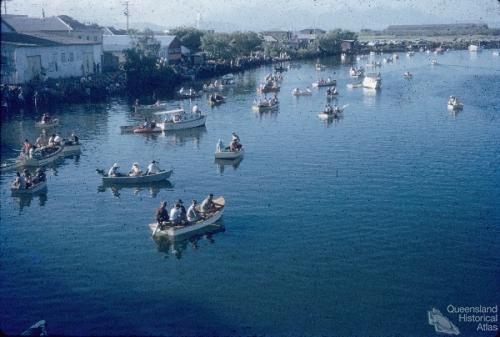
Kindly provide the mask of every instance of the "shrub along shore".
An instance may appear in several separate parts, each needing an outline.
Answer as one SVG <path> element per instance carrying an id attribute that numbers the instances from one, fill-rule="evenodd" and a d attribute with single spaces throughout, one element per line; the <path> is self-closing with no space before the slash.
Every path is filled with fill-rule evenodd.
<path id="1" fill-rule="evenodd" d="M 365 54 L 371 52 L 403 52 L 422 48 L 431 50 L 440 47 L 453 50 L 467 49 L 470 42 L 467 37 L 457 38 L 444 37 L 440 38 L 399 39 L 395 42 L 386 37 L 371 45 L 365 36 L 359 41 L 356 33 L 339 29 L 331 31 L 306 44 L 294 45 L 278 41 L 271 43 L 264 41 L 261 36 L 254 32 L 216 33 L 181 27 L 169 32 L 177 36 L 183 45 L 190 49 L 192 53 L 203 52 L 207 59 L 200 64 L 184 58 L 179 64 L 169 64 L 163 59 L 157 57 L 160 45 L 152 31 L 130 32 L 134 41 L 133 46 L 125 52 L 125 62 L 118 72 L 97 74 L 79 78 L 36 80 L 21 86 L 2 85 L 2 110 L 11 110 L 27 107 L 42 107 L 60 103 L 72 103 L 101 102 L 113 96 L 155 96 L 159 94 L 163 96 L 173 95 L 180 85 L 199 85 L 199 82 L 226 74 L 239 72 L 255 68 L 265 64 L 294 60 L 312 59 L 342 54 L 341 44 L 343 40 L 356 40 L 348 54 Z M 481 36 L 476 40 L 485 48 L 499 48 L 500 36 Z"/>

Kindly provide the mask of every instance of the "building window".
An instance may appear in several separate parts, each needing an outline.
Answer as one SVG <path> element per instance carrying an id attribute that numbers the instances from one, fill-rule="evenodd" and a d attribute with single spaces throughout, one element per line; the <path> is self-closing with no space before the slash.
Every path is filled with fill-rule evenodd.
<path id="1" fill-rule="evenodd" d="M 97 41 L 98 40 L 96 35 L 95 37 L 94 35 L 94 41 Z"/>
<path id="2" fill-rule="evenodd" d="M 71 51 L 68 55 L 69 62 L 73 62 L 74 60 L 74 53 L 72 52 Z"/>
<path id="3" fill-rule="evenodd" d="M 65 53 L 61 53 L 61 62 L 65 63 L 66 61 L 66 54 Z"/>
<path id="4" fill-rule="evenodd" d="M 82 36 L 78 36 L 79 39 L 82 39 Z"/>
<path id="5" fill-rule="evenodd" d="M 85 39 L 90 40 L 90 37 L 88 36 L 85 37 L 87 38 Z"/>

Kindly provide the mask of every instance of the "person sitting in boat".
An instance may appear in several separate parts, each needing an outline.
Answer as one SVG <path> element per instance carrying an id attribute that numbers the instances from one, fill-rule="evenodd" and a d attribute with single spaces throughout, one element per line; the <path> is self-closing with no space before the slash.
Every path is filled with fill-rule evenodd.
<path id="1" fill-rule="evenodd" d="M 48 144 L 49 147 L 54 147 L 56 145 L 55 140 L 56 136 L 57 135 L 53 134 L 49 137 Z"/>
<path id="2" fill-rule="evenodd" d="M 179 91 L 179 94 L 183 95 L 185 90 L 184 89 L 182 86 Z"/>
<path id="3" fill-rule="evenodd" d="M 108 175 L 109 177 L 113 177 L 120 176 L 120 173 L 118 172 L 119 166 L 117 163 L 114 163 L 110 169 L 109 168 Z"/>
<path id="4" fill-rule="evenodd" d="M 79 144 L 79 137 L 73 132 L 70 137 L 70 142 L 71 140 L 72 144 Z"/>
<path id="5" fill-rule="evenodd" d="M 193 114 L 197 114 L 201 112 L 197 104 L 195 104 L 192 108 L 192 112 Z"/>
<path id="6" fill-rule="evenodd" d="M 16 177 L 13 183 L 12 182 L 12 187 L 19 190 L 21 189 L 25 189 L 26 187 L 26 183 L 24 177 L 18 172 L 16 172 Z"/>
<path id="7" fill-rule="evenodd" d="M 152 160 L 150 164 L 148 166 L 146 173 L 146 175 L 158 174 L 160 172 L 160 168 L 158 166 L 156 161 L 154 160 Z"/>
<path id="8" fill-rule="evenodd" d="M 219 139 L 219 140 L 216 147 L 216 152 L 220 152 L 224 151 L 225 148 L 223 143 L 221 139 Z"/>
<path id="9" fill-rule="evenodd" d="M 193 199 L 191 204 L 187 211 L 187 220 L 190 222 L 195 222 L 200 219 L 200 215 L 196 208 L 197 206 L 197 201 L 194 199 Z"/>
<path id="10" fill-rule="evenodd" d="M 33 184 L 35 185 L 41 182 L 47 181 L 46 180 L 46 175 L 43 168 L 37 168 L 35 172 L 35 176 L 33 179 Z"/>
<path id="11" fill-rule="evenodd" d="M 129 172 L 129 176 L 138 176 L 142 175 L 142 171 L 139 166 L 139 164 L 135 162 L 132 166 Z"/>
<path id="12" fill-rule="evenodd" d="M 34 146 L 28 141 L 30 140 L 26 139 L 25 138 L 23 145 L 23 147 L 22 152 L 27 155 L 28 154 L 29 154 L 30 149 Z"/>
<path id="13" fill-rule="evenodd" d="M 240 139 L 238 135 L 233 131 L 232 134 L 231 139 L 232 141 L 236 140 L 239 144 L 240 140 Z"/>
<path id="14" fill-rule="evenodd" d="M 170 220 L 174 225 L 178 225 L 182 223 L 182 214 L 181 205 L 178 203 L 176 203 L 174 207 L 170 210 L 170 215 L 169 213 Z"/>
<path id="15" fill-rule="evenodd" d="M 140 102 L 138 98 L 136 98 L 134 104 L 135 107 L 139 107 L 140 106 Z"/>
<path id="16" fill-rule="evenodd" d="M 181 215 L 181 221 L 183 222 L 187 221 L 187 214 L 186 209 L 183 204 L 183 201 L 180 199 L 178 199 L 175 203 L 180 205 Z"/>
<path id="17" fill-rule="evenodd" d="M 43 147 L 47 145 L 47 140 L 45 134 L 46 133 L 42 133 L 36 140 L 35 145 L 39 148 Z"/>
<path id="18" fill-rule="evenodd" d="M 56 136 L 54 138 L 54 142 L 56 145 L 60 145 L 61 144 L 63 139 L 62 138 L 59 133 L 56 133 Z"/>
<path id="19" fill-rule="evenodd" d="M 158 107 L 161 105 L 160 100 L 156 100 L 155 104 L 154 105 Z"/>
<path id="20" fill-rule="evenodd" d="M 213 201 L 213 195 L 211 192 L 203 201 L 200 206 L 202 214 L 203 213 L 209 213 L 215 210 L 215 204 Z"/>
<path id="21" fill-rule="evenodd" d="M 27 170 L 29 169 L 24 169 L 23 172 L 23 177 L 25 181 L 26 187 L 27 188 L 28 188 L 33 185 L 31 173 Z"/>
<path id="22" fill-rule="evenodd" d="M 166 208 L 167 207 L 167 203 L 166 201 L 162 201 L 160 204 L 160 206 L 156 211 L 156 218 L 158 226 L 161 228 L 162 224 L 169 221 L 169 216 L 168 212 Z"/>

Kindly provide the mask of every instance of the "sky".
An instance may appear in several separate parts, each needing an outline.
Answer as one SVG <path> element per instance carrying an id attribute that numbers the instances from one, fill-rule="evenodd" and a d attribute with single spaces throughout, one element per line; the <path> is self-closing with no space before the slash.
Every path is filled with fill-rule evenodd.
<path id="1" fill-rule="evenodd" d="M 129 0 L 130 27 L 143 29 L 148 24 L 152 29 L 169 28 L 183 25 L 194 26 L 199 18 L 199 28 L 227 31 L 236 30 L 253 30 L 258 31 L 272 29 L 296 30 L 314 26 L 325 29 L 343 28 L 358 31 L 363 28 L 382 29 L 391 24 L 460 23 L 466 22 L 475 23 L 485 23 L 495 27 L 500 27 L 500 0 L 271 0 Z M 48 16 L 66 14 L 80 21 L 125 28 L 124 6 L 125 0 L 7 0 L 7 10 L 8 14 L 23 14 L 36 17 L 42 16 L 42 11 Z"/>

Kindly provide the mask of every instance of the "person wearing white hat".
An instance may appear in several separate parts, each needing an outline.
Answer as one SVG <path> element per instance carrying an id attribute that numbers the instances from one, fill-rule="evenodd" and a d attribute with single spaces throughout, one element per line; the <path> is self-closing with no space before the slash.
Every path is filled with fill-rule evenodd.
<path id="1" fill-rule="evenodd" d="M 119 166 L 117 163 L 114 163 L 112 167 L 110 168 L 108 172 L 108 176 L 113 177 L 118 176 L 119 174 L 118 170 Z"/>
<path id="2" fill-rule="evenodd" d="M 140 168 L 138 163 L 136 161 L 132 166 L 129 172 L 129 176 L 138 176 L 142 175 L 142 172 Z"/>

